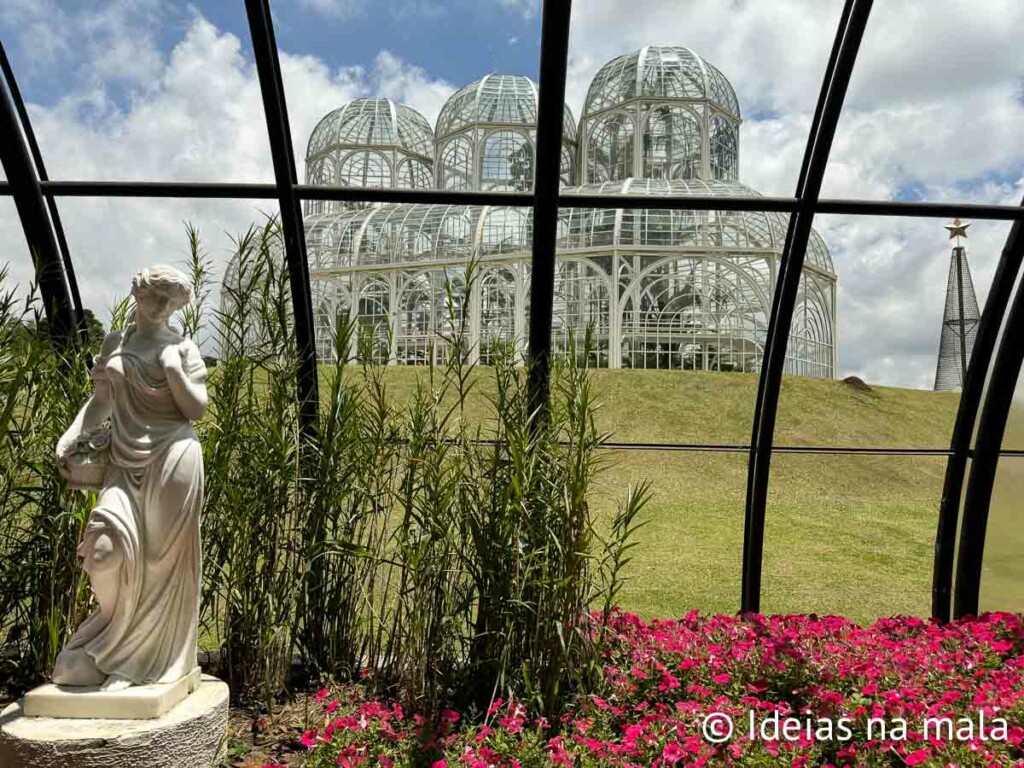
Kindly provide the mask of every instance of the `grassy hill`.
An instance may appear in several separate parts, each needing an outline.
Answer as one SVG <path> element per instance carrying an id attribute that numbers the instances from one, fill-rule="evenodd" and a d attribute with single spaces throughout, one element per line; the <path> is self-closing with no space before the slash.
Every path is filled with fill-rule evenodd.
<path id="1" fill-rule="evenodd" d="M 930 585 L 934 531 L 945 466 L 944 457 L 777 455 L 773 457 L 767 518 L 762 609 L 767 612 L 841 613 L 862 620 L 900 613 L 926 616 L 930 609 Z M 617 450 L 593 491 L 593 502 L 602 513 L 610 512 L 628 484 L 651 478 L 654 494 L 629 571 L 630 579 L 623 595 L 623 606 L 646 616 L 672 616 L 694 609 L 729 613 L 738 609 L 747 457 L 744 453 Z M 695 372 L 623 370 L 594 372 L 599 401 L 598 424 L 616 442 L 739 444 L 749 442 L 757 381 L 754 375 Z M 776 445 L 947 448 L 959 395 L 794 378 L 784 380 L 776 436 Z M 1024 566 L 1020 562 L 1024 528 L 1012 504 L 994 509 L 983 593 L 984 606 L 1024 610 Z M 388 371 L 393 396 L 405 398 L 424 369 L 399 367 Z M 483 414 L 482 388 L 472 410 Z M 1020 490 L 1024 490 L 1024 459 L 1021 464 Z M 1012 487 L 1001 496 L 1013 499 Z"/>

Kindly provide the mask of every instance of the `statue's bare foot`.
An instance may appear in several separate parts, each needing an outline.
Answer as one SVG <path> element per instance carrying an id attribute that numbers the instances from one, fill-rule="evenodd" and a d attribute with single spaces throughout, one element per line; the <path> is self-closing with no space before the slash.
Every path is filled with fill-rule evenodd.
<path id="1" fill-rule="evenodd" d="M 106 679 L 100 687 L 100 690 L 106 692 L 115 692 L 124 690 L 135 684 L 132 681 L 117 674 L 112 674 Z"/>

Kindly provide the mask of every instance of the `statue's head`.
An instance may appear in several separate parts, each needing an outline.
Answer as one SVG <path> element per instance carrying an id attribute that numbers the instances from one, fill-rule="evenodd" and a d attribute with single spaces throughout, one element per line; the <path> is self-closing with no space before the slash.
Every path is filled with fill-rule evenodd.
<path id="1" fill-rule="evenodd" d="M 149 320 L 166 322 L 177 311 L 186 305 L 191 298 L 192 286 L 188 276 L 176 268 L 166 265 L 159 265 L 141 270 L 132 279 L 132 291 L 136 304 L 136 314 L 140 313 Z"/>

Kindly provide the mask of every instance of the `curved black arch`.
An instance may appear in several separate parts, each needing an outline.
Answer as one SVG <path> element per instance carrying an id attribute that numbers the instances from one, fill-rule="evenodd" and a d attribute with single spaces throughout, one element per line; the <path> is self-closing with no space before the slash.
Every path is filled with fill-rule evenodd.
<path id="1" fill-rule="evenodd" d="M 1024 227 L 1019 219 L 1012 227 L 998 262 L 979 325 L 961 396 L 952 434 L 937 522 L 934 548 L 931 614 L 946 623 L 950 617 L 955 548 L 965 476 L 983 391 L 998 336 L 1024 256 Z"/>
<path id="2" fill-rule="evenodd" d="M 83 344 L 87 343 L 87 328 L 78 285 L 66 237 L 54 196 L 43 190 L 46 203 L 60 253 L 64 271 L 70 293 L 78 335 Z M 41 186 L 50 179 L 19 87 L 2 42 L 0 40 L 0 71 L 5 79 L 15 108 L 19 117 Z"/>
<path id="3" fill-rule="evenodd" d="M 845 5 L 818 102 L 797 188 L 798 209 L 790 218 L 778 282 L 776 286 L 756 402 L 748 471 L 744 534 L 741 611 L 758 613 L 760 605 L 765 519 L 772 446 L 788 338 L 807 246 L 826 165 L 848 85 L 872 5 L 872 0 L 847 0 Z"/>
<path id="4" fill-rule="evenodd" d="M 33 262 L 41 296 L 54 343 L 60 348 L 73 343 L 77 327 L 62 260 L 35 168 L 19 122 L 18 116 L 6 83 L 0 85 L 0 162 L 5 170 Z"/>
<path id="5" fill-rule="evenodd" d="M 979 423 L 972 464 L 963 508 L 955 586 L 953 615 L 957 618 L 978 613 L 982 567 L 990 506 L 1002 442 L 1015 387 L 1024 359 L 1024 290 L 1018 289 L 1007 317 L 995 359 Z M 1003 256 L 1006 261 L 1019 265 L 1024 257 L 1024 225 L 1017 221 L 1012 229 Z M 1016 273 L 1006 279 L 1002 290 L 1011 290 Z M 992 321 L 991 334 L 998 333 L 998 322 Z"/>

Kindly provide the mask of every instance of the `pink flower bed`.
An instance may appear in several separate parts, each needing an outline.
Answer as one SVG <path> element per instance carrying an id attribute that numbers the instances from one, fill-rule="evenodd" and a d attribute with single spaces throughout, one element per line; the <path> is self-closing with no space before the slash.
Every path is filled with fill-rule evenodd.
<path id="1" fill-rule="evenodd" d="M 689 615 L 682 620 L 645 623 L 631 614 L 613 615 L 605 651 L 605 684 L 600 694 L 579 698 L 553 723 L 535 715 L 519 702 L 496 701 L 474 721 L 445 710 L 437 733 L 427 736 L 422 718 L 407 715 L 399 706 L 350 698 L 341 701 L 321 692 L 322 721 L 303 736 L 307 766 L 423 766 L 426 749 L 434 768 L 506 766 L 760 766 L 885 765 L 988 766 L 1024 764 L 1024 617 L 998 613 L 941 626 L 913 618 L 885 619 L 865 629 L 839 617 L 738 617 Z"/>

